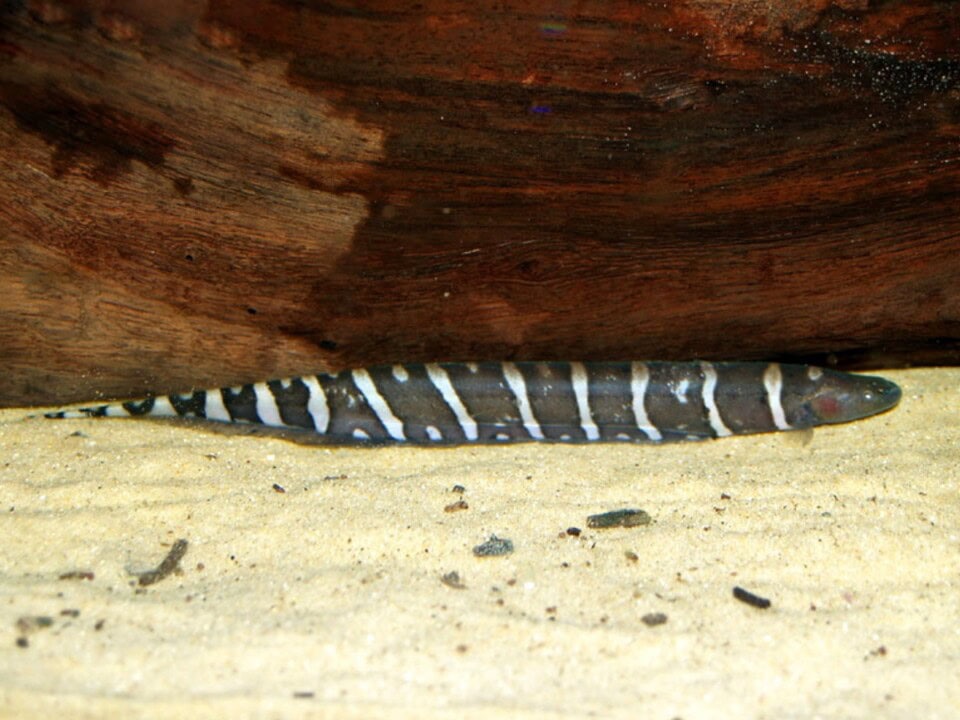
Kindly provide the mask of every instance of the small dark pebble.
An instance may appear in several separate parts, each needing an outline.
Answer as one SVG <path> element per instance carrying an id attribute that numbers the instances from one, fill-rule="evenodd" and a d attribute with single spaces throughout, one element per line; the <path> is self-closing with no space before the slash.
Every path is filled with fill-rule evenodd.
<path id="1" fill-rule="evenodd" d="M 276 492 L 281 494 L 286 493 L 286 491 L 284 487 L 277 483 L 273 483 L 272 487 Z"/>
<path id="2" fill-rule="evenodd" d="M 651 627 L 661 625 L 666 623 L 668 618 L 666 614 L 659 612 L 649 613 L 642 616 L 641 619 L 644 624 Z"/>
<path id="3" fill-rule="evenodd" d="M 465 585 L 457 571 L 452 571 L 445 574 L 441 577 L 441 582 L 451 588 L 456 589 L 465 589 Z"/>
<path id="4" fill-rule="evenodd" d="M 73 570 L 75 571 L 70 571 L 60 574 L 58 578 L 60 580 L 87 580 L 92 581 L 94 578 L 94 573 L 91 571 L 87 571 Z"/>
<path id="5" fill-rule="evenodd" d="M 461 499 L 453 503 L 449 504 L 444 507 L 444 512 L 449 513 L 470 509 L 467 502 Z"/>
<path id="6" fill-rule="evenodd" d="M 462 494 L 466 491 L 466 488 L 462 485 L 457 484 L 457 485 L 452 486 L 451 491 L 455 493 Z"/>
<path id="7" fill-rule="evenodd" d="M 651 518 L 649 514 L 643 510 L 639 509 L 621 509 L 600 514 L 588 516 L 587 521 L 588 527 L 596 529 L 603 529 L 615 527 L 635 527 L 650 524 Z"/>
<path id="8" fill-rule="evenodd" d="M 71 433 L 70 433 L 69 437 L 77 437 L 84 438 L 88 437 L 86 434 L 81 431 L 78 430 Z"/>
<path id="9" fill-rule="evenodd" d="M 185 539 L 178 539 L 173 545 L 167 555 L 156 569 L 140 573 L 137 573 L 139 586 L 144 587 L 154 584 L 165 578 L 169 575 L 180 570 L 180 561 L 186 553 L 188 546 L 188 541 Z"/>
<path id="10" fill-rule="evenodd" d="M 639 556 L 633 551 L 627 550 L 624 554 L 627 560 L 635 563 L 639 561 Z"/>
<path id="11" fill-rule="evenodd" d="M 16 640 L 16 646 L 20 648 L 29 648 L 29 640 L 25 637 L 20 636 Z"/>
<path id="12" fill-rule="evenodd" d="M 514 551 L 514 547 L 511 540 L 504 538 L 500 538 L 495 535 L 491 535 L 489 539 L 483 543 L 473 548 L 473 554 L 478 557 L 488 557 L 508 555 Z"/>
<path id="13" fill-rule="evenodd" d="M 100 619 L 95 623 L 94 628 L 95 631 L 99 631 L 102 630 L 105 624 L 105 619 Z"/>
<path id="14" fill-rule="evenodd" d="M 52 626 L 54 622 L 53 618 L 49 616 L 21 616 L 16 622 L 16 626 L 18 630 L 23 636 Z"/>
<path id="15" fill-rule="evenodd" d="M 577 527 L 569 527 L 566 531 L 567 535 L 575 537 L 579 537 L 581 534 L 581 529 Z"/>
<path id="16" fill-rule="evenodd" d="M 772 605 L 770 600 L 754 594 L 736 585 L 733 589 L 733 596 L 738 600 L 759 609 L 767 609 Z"/>
<path id="17" fill-rule="evenodd" d="M 74 609 L 64 609 L 60 611 L 60 615 L 62 616 L 75 618 L 79 617 L 80 613 L 80 609 Z"/>
<path id="18" fill-rule="evenodd" d="M 311 699 L 315 697 L 315 693 L 312 691 L 295 691 L 293 694 L 293 698 L 298 699 Z"/>

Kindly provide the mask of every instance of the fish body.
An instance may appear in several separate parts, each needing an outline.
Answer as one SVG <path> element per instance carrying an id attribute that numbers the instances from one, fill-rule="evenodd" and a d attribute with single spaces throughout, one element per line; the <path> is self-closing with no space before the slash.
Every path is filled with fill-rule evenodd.
<path id="1" fill-rule="evenodd" d="M 774 363 L 689 361 L 683 362 L 458 362 L 383 366 L 250 384 L 48 413 L 47 417 L 182 417 L 224 422 L 247 422 L 316 433 L 333 444 L 406 443 L 418 445 L 496 443 L 518 441 L 591 442 L 658 442 L 702 439 L 761 432 L 795 430 L 860 419 L 891 409 L 900 399 L 900 388 L 888 380 L 808 366 Z"/>

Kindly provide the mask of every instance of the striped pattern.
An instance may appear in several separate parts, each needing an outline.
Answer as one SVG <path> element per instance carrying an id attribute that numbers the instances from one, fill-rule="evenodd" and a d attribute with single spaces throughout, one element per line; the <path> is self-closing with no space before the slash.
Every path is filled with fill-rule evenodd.
<path id="1" fill-rule="evenodd" d="M 529 440 L 567 442 L 618 441 L 661 441 L 712 438 L 748 433 L 803 428 L 829 422 L 844 422 L 888 409 L 899 399 L 899 388 L 885 380 L 802 366 L 771 363 L 647 362 L 488 362 L 395 365 L 283 380 L 51 413 L 50 417 L 105 416 L 193 417 L 228 422 L 250 422 L 316 432 L 336 443 L 377 442 L 407 442 L 417 444 L 497 443 Z"/>

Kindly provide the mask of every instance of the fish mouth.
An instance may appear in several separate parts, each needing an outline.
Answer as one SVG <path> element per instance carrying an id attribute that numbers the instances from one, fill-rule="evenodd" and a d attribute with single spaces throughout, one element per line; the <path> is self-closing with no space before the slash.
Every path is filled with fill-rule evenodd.
<path id="1" fill-rule="evenodd" d="M 893 408 L 900 402 L 902 395 L 902 390 L 897 384 L 884 378 L 873 376 L 866 376 L 862 378 L 868 382 L 864 395 L 866 401 L 871 403 L 875 413 L 885 412 Z"/>

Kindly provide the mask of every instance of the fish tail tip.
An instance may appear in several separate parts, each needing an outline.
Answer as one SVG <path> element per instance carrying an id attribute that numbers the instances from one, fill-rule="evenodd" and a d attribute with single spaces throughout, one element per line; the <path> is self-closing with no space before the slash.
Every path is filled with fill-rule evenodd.
<path id="1" fill-rule="evenodd" d="M 72 419 L 85 418 L 105 414 L 102 408 L 97 408 L 92 407 L 88 408 L 82 408 L 67 410 L 61 410 L 44 413 L 43 417 L 50 419 Z"/>

